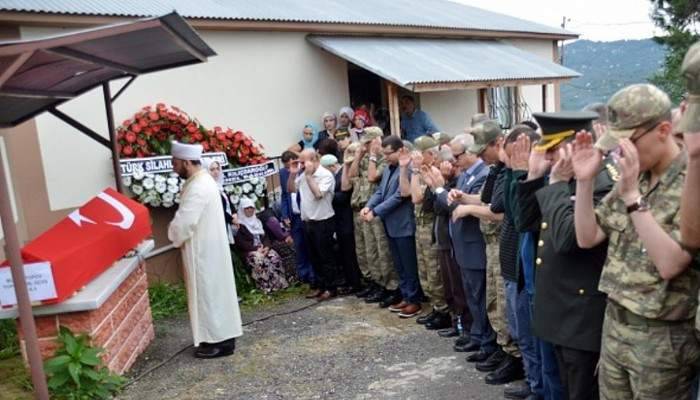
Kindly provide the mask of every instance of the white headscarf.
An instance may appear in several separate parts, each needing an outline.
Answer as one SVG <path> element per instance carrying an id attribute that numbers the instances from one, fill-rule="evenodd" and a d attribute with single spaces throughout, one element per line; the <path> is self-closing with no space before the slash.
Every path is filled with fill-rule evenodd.
<path id="1" fill-rule="evenodd" d="M 216 162 L 216 163 L 220 165 L 216 160 L 209 158 L 203 158 L 201 162 L 202 166 L 210 173 L 209 169 L 212 164 Z M 218 179 L 216 179 L 217 184 L 218 184 L 220 189 L 223 189 L 223 173 L 220 173 Z"/>
<path id="2" fill-rule="evenodd" d="M 352 124 L 352 121 L 354 117 L 354 111 L 351 107 L 345 106 L 340 109 L 338 115 L 339 116 L 343 114 L 346 114 L 350 120 L 351 121 L 350 124 Z"/>
<path id="3" fill-rule="evenodd" d="M 238 214 L 238 218 L 239 222 L 243 225 L 254 235 L 265 235 L 264 229 L 262 223 L 259 218 L 255 215 L 251 217 L 247 217 L 245 213 L 245 209 L 251 207 L 256 208 L 254 203 L 250 198 L 242 197 L 239 204 Z"/>

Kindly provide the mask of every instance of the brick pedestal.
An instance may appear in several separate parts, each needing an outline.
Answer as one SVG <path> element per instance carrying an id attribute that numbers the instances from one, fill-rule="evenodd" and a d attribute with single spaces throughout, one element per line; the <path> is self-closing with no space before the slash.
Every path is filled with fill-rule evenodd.
<path id="1" fill-rule="evenodd" d="M 59 326 L 65 326 L 76 334 L 87 333 L 90 337 L 93 345 L 105 349 L 103 360 L 110 370 L 119 374 L 126 372 L 154 338 L 154 332 L 147 288 L 146 266 L 144 262 L 136 268 L 131 273 L 99 308 L 93 310 L 35 317 L 41 352 L 44 359 L 52 357 L 57 347 L 56 338 Z M 19 328 L 22 353 L 26 360 L 26 345 Z"/>

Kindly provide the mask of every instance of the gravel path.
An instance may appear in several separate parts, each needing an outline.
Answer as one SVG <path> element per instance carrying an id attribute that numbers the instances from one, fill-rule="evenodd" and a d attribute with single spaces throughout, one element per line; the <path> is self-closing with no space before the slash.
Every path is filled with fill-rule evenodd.
<path id="1" fill-rule="evenodd" d="M 452 339 L 444 339 L 416 324 L 414 319 L 402 320 L 392 313 L 364 303 L 351 296 L 316 305 L 298 312 L 253 323 L 244 328 L 244 336 L 237 341 L 237 350 L 234 356 L 213 360 L 198 360 L 193 357 L 191 347 L 161 367 L 130 386 L 120 395 L 119 399 L 350 399 L 354 400 L 385 399 L 460 399 L 501 399 L 503 388 L 483 384 L 483 376 L 464 360 L 464 353 L 452 352 Z M 157 323 L 155 341 L 133 368 L 131 376 L 138 376 L 189 344 L 191 340 L 188 320 L 184 317 Z M 288 312 L 316 302 L 299 298 L 244 314 L 244 323 L 277 313 Z"/>

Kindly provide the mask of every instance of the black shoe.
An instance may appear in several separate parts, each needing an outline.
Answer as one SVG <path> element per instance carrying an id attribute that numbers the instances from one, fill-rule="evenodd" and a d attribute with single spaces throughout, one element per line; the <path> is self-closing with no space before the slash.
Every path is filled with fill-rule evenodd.
<path id="1" fill-rule="evenodd" d="M 211 359 L 226 356 L 232 355 L 234 352 L 235 346 L 215 345 L 208 345 L 206 346 L 201 346 L 195 353 L 195 358 L 207 359 Z"/>
<path id="2" fill-rule="evenodd" d="M 485 378 L 485 383 L 492 385 L 500 385 L 523 379 L 525 374 L 523 368 L 522 359 L 507 355 L 505 360 L 501 364 L 498 369 L 488 374 Z"/>
<path id="3" fill-rule="evenodd" d="M 504 398 L 509 399 L 516 400 L 525 399 L 532 395 L 534 395 L 531 391 L 529 385 L 524 381 L 511 387 L 506 387 L 504 390 Z"/>
<path id="4" fill-rule="evenodd" d="M 401 301 L 402 297 L 399 290 L 397 289 L 398 290 L 391 291 L 387 291 L 387 295 L 379 302 L 379 307 L 382 308 L 387 308 L 392 305 L 399 303 Z"/>
<path id="5" fill-rule="evenodd" d="M 481 346 L 478 344 L 470 341 L 467 344 L 460 346 L 456 344 L 453 347 L 454 351 L 459 352 L 474 352 L 479 350 Z"/>
<path id="6" fill-rule="evenodd" d="M 459 335 L 459 333 L 457 329 L 453 327 L 450 327 L 450 328 L 438 330 L 437 333 L 440 337 L 448 338 L 453 337 L 455 337 Z"/>
<path id="7" fill-rule="evenodd" d="M 368 285 L 363 289 L 355 294 L 357 298 L 365 298 L 367 297 L 374 292 L 374 287 Z"/>
<path id="8" fill-rule="evenodd" d="M 477 363 L 482 362 L 486 360 L 490 357 L 492 353 L 481 350 L 478 351 L 466 357 L 466 361 L 472 363 Z"/>
<path id="9" fill-rule="evenodd" d="M 416 319 L 416 323 L 424 325 L 432 321 L 437 315 L 437 311 L 433 310 L 430 313 L 423 316 L 419 317 Z"/>
<path id="10" fill-rule="evenodd" d="M 468 334 L 464 335 L 463 333 L 463 335 L 456 339 L 455 342 L 455 346 L 463 347 L 471 342 L 470 337 L 470 335 Z"/>
<path id="11" fill-rule="evenodd" d="M 482 362 L 477 363 L 475 367 L 478 371 L 483 372 L 490 372 L 495 371 L 506 358 L 507 354 L 503 350 L 499 349 L 491 354 L 489 358 Z"/>
<path id="12" fill-rule="evenodd" d="M 384 297 L 385 297 L 386 293 L 383 289 L 379 288 L 377 288 L 365 298 L 365 302 L 368 303 L 377 303 L 381 302 Z"/>
<path id="13" fill-rule="evenodd" d="M 445 313 L 437 313 L 437 316 L 432 319 L 432 320 L 425 324 L 426 329 L 430 330 L 434 330 L 443 329 L 450 327 L 452 322 L 449 314 Z"/>

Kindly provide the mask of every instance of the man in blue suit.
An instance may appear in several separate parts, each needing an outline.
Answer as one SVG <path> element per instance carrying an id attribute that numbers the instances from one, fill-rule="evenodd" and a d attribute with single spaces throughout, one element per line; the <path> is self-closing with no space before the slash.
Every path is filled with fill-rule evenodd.
<path id="1" fill-rule="evenodd" d="M 400 281 L 399 287 L 403 300 L 398 300 L 388 309 L 393 312 L 398 312 L 400 318 L 411 318 L 421 313 L 421 301 L 423 296 L 418 277 L 415 238 L 415 223 L 413 206 L 410 197 L 402 197 L 399 185 L 400 172 L 399 163 L 400 156 L 406 165 L 410 158 L 401 139 L 397 136 L 392 135 L 385 138 L 382 142 L 384 157 L 389 167 L 384 169 L 381 181 L 375 192 L 368 201 L 365 208 L 361 211 L 361 215 L 367 222 L 376 217 L 381 218 L 386 232 L 391 253 Z"/>
<path id="2" fill-rule="evenodd" d="M 290 164 L 298 161 L 298 155 L 290 151 L 286 151 L 280 156 L 284 167 L 279 169 L 279 174 L 281 186 L 281 215 L 284 223 L 290 227 L 295 249 L 296 264 L 298 277 L 301 281 L 310 284 L 313 288 L 316 283 L 316 278 L 311 265 L 304 239 L 304 229 L 300 214 L 300 198 L 297 193 L 291 194 L 287 189 L 287 183 L 290 174 L 289 169 Z"/>
<path id="3" fill-rule="evenodd" d="M 496 335 L 488 320 L 486 309 L 486 245 L 480 227 L 479 219 L 472 216 L 467 216 L 462 218 L 451 218 L 449 229 L 455 259 L 460 267 L 468 307 L 473 319 L 470 332 L 471 342 L 464 347 L 464 351 L 477 352 L 467 359 L 472 362 L 483 361 L 496 350 Z M 460 135 L 451 141 L 450 147 L 458 168 L 462 171 L 458 179 L 456 188 L 448 192 L 443 188 L 436 188 L 437 201 L 453 210 L 460 204 L 468 204 L 472 197 L 477 197 L 488 175 L 489 170 L 486 164 L 476 155 L 468 152 L 468 148 L 473 142 L 473 138 L 468 135 Z"/>

